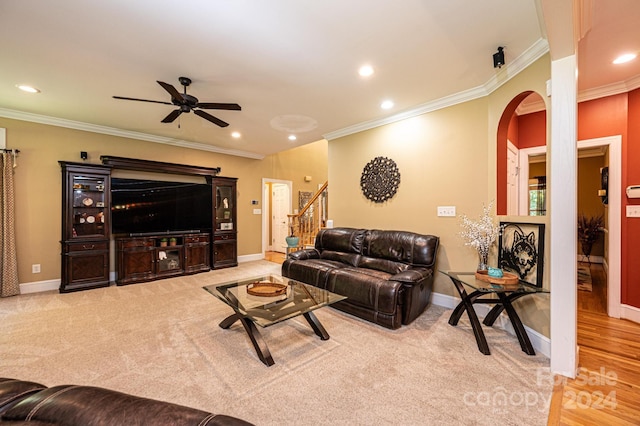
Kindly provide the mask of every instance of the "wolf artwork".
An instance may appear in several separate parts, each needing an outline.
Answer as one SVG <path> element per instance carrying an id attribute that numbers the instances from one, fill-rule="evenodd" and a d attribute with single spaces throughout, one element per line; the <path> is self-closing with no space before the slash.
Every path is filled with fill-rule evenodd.
<path id="1" fill-rule="evenodd" d="M 541 243 L 540 238 L 544 238 L 543 225 L 533 224 L 524 224 L 506 223 L 502 225 L 502 231 L 499 243 L 499 267 L 503 269 L 517 274 L 522 281 L 538 286 L 542 285 L 541 281 L 542 275 L 541 270 L 542 254 L 540 251 Z"/>

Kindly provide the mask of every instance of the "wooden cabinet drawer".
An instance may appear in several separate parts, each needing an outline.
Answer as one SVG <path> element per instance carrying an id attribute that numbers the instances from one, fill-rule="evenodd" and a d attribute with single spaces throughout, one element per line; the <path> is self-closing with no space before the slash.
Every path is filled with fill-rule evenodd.
<path id="1" fill-rule="evenodd" d="M 88 241 L 86 242 L 78 242 L 68 243 L 64 245 L 66 253 L 73 252 L 91 251 L 92 250 L 97 251 L 104 250 L 108 250 L 109 246 L 108 241 Z"/>
<path id="2" fill-rule="evenodd" d="M 122 240 L 118 240 L 119 247 L 124 249 L 128 248 L 145 247 L 155 247 L 155 239 L 124 239 Z"/>
<path id="3" fill-rule="evenodd" d="M 232 234 L 218 234 L 214 236 L 214 241 L 218 241 L 235 240 L 236 238 L 236 234 L 234 233 Z"/>
<path id="4" fill-rule="evenodd" d="M 210 240 L 209 235 L 204 234 L 202 235 L 185 235 L 184 238 L 184 244 L 196 243 L 205 242 L 209 242 Z"/>

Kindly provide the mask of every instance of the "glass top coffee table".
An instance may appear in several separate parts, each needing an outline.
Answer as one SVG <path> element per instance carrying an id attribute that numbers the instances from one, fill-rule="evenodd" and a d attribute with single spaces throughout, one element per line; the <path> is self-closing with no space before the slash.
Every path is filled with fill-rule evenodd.
<path id="1" fill-rule="evenodd" d="M 219 324 L 220 328 L 227 329 L 237 321 L 241 322 L 251 341 L 260 360 L 267 366 L 272 366 L 274 362 L 267 345 L 256 326 L 267 327 L 298 316 L 302 314 L 317 335 L 323 340 L 328 340 L 330 336 L 312 311 L 336 302 L 346 299 L 346 297 L 294 280 L 271 274 L 203 287 L 207 291 L 236 311 Z"/>
<path id="2" fill-rule="evenodd" d="M 456 288 L 462 300 L 453 311 L 448 322 L 451 326 L 456 326 L 463 313 L 466 311 L 474 333 L 479 351 L 486 355 L 490 355 L 490 351 L 480 323 L 472 304 L 494 304 L 493 308 L 488 312 L 483 321 L 486 326 L 492 326 L 504 309 L 507 313 L 519 342 L 522 350 L 529 355 L 535 355 L 535 351 L 524 327 L 512 303 L 513 301 L 525 296 L 535 294 L 549 294 L 548 290 L 531 285 L 521 281 L 512 285 L 504 285 L 494 284 L 477 279 L 474 272 L 454 272 L 441 270 L 440 272 L 448 276 Z M 482 297 L 495 295 L 498 298 L 484 298 Z M 471 288 L 472 292 L 468 294 L 465 287 Z"/>

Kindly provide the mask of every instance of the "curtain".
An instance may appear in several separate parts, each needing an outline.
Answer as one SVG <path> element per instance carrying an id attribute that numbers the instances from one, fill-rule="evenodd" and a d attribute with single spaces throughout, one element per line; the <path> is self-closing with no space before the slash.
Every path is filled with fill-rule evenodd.
<path id="1" fill-rule="evenodd" d="M 0 297 L 4 297 L 16 295 L 20 293 L 17 269 L 17 262 L 15 238 L 14 195 L 14 183 L 13 174 L 14 158 L 12 152 L 3 152 L 1 157 L 0 190 L 0 264 L 1 271 L 0 280 Z"/>

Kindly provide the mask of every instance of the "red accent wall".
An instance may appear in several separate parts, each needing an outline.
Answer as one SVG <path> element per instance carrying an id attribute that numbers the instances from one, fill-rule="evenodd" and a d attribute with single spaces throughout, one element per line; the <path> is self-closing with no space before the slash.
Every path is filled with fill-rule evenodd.
<path id="1" fill-rule="evenodd" d="M 629 218 L 623 217 L 622 250 L 623 255 L 622 260 L 623 269 L 622 274 L 622 288 L 621 301 L 626 304 L 640 308 L 640 218 Z M 627 139 L 623 138 L 623 188 L 629 185 L 640 185 L 640 89 L 628 92 L 628 126 Z M 640 205 L 640 199 L 628 199 L 624 194 L 623 199 L 623 216 L 627 204 Z"/>
<path id="2" fill-rule="evenodd" d="M 547 145 L 546 144 L 546 110 L 519 116 L 518 118 L 519 126 L 519 148 L 521 149 Z"/>
<path id="3" fill-rule="evenodd" d="M 627 204 L 640 205 L 640 199 L 627 199 L 625 191 L 627 185 L 640 185 L 640 88 L 630 92 L 579 103 L 578 108 L 578 140 L 583 140 L 616 135 L 622 135 L 622 165 L 621 271 L 621 303 L 640 308 L 640 242 L 640 218 L 626 218 L 626 208 Z M 517 121 L 519 149 L 543 145 L 546 140 L 546 112 L 522 115 Z M 506 175 L 498 174 L 498 188 L 506 187 Z M 500 172 L 500 163 L 502 159 L 498 157 L 498 172 Z"/>

